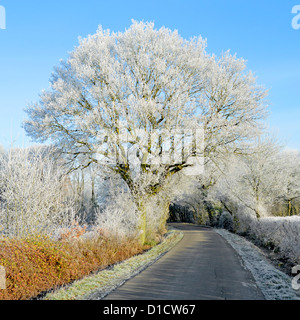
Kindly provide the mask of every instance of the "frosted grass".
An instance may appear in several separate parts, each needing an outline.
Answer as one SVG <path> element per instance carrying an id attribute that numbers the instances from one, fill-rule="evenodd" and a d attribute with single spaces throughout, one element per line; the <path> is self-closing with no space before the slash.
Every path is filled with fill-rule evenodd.
<path id="1" fill-rule="evenodd" d="M 269 262 L 258 247 L 239 235 L 233 234 L 224 229 L 215 229 L 215 231 L 223 237 L 237 252 L 241 257 L 245 266 L 252 274 L 258 286 L 267 300 L 300 300 L 299 295 L 292 287 L 291 283 L 292 279 L 286 274 L 277 269 L 273 266 Z"/>

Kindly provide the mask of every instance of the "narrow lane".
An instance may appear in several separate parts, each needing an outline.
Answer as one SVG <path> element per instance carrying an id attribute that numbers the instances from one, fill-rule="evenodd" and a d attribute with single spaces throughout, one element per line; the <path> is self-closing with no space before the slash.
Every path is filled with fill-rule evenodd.
<path id="1" fill-rule="evenodd" d="M 184 231 L 184 237 L 179 244 L 154 264 L 145 270 L 140 274 L 129 280 L 123 285 L 107 296 L 105 300 L 217 300 L 221 299 L 238 300 L 263 300 L 264 296 L 256 285 L 252 274 L 246 269 L 243 266 L 240 258 L 233 248 L 218 234 L 214 230 L 197 226 L 181 224 L 172 224 L 177 228 Z"/>

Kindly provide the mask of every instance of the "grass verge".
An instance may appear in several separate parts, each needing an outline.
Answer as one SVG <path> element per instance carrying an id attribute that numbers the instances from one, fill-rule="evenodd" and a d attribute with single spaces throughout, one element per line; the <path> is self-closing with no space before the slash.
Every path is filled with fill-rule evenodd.
<path id="1" fill-rule="evenodd" d="M 156 246 L 142 254 L 137 255 L 130 258 L 109 268 L 95 274 L 74 282 L 69 286 L 64 287 L 46 295 L 44 299 L 47 300 L 99 300 L 103 298 L 112 291 L 121 285 L 129 279 L 136 275 L 159 259 L 163 255 L 176 245 L 183 237 L 183 233 L 175 230 L 171 230 L 166 235 L 162 242 Z"/>

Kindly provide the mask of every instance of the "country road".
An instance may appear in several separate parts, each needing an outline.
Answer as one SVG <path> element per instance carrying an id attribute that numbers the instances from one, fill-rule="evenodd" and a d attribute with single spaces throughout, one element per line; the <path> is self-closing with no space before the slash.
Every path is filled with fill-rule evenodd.
<path id="1" fill-rule="evenodd" d="M 264 296 L 257 286 L 251 273 L 243 267 L 240 257 L 230 245 L 218 234 L 212 229 L 196 226 L 184 224 L 172 224 L 177 228 L 184 232 L 184 237 L 179 244 L 155 263 L 145 270 L 108 295 L 105 300 L 217 300 L 263 300 Z"/>

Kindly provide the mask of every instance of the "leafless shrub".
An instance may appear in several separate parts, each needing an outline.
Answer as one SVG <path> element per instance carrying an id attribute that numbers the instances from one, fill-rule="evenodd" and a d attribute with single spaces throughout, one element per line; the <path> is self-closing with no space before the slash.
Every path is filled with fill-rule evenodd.
<path id="1" fill-rule="evenodd" d="M 53 150 L 42 147 L 18 149 L 12 149 L 0 157 L 0 232 L 6 236 L 21 238 L 38 234 L 49 235 L 59 226 L 69 226 L 75 218 L 76 210 L 72 201 L 68 193 L 68 186 L 62 165 L 51 156 Z"/>
<path id="2" fill-rule="evenodd" d="M 116 237 L 119 239 L 123 239 L 127 237 L 132 238 L 137 237 L 139 230 L 138 230 L 140 215 L 135 204 L 130 196 L 130 194 L 124 191 L 119 192 L 121 193 L 117 193 L 113 196 L 111 196 L 110 201 L 103 210 L 98 209 L 96 210 L 96 214 L 95 229 L 103 235 L 108 237 L 111 236 Z"/>
<path id="3" fill-rule="evenodd" d="M 293 216 L 291 217 L 274 217 L 262 218 L 258 220 L 254 219 L 251 221 L 250 228 L 252 233 L 265 245 L 270 247 L 271 249 L 278 250 L 281 256 L 296 261 L 300 258 L 300 216 Z"/>

